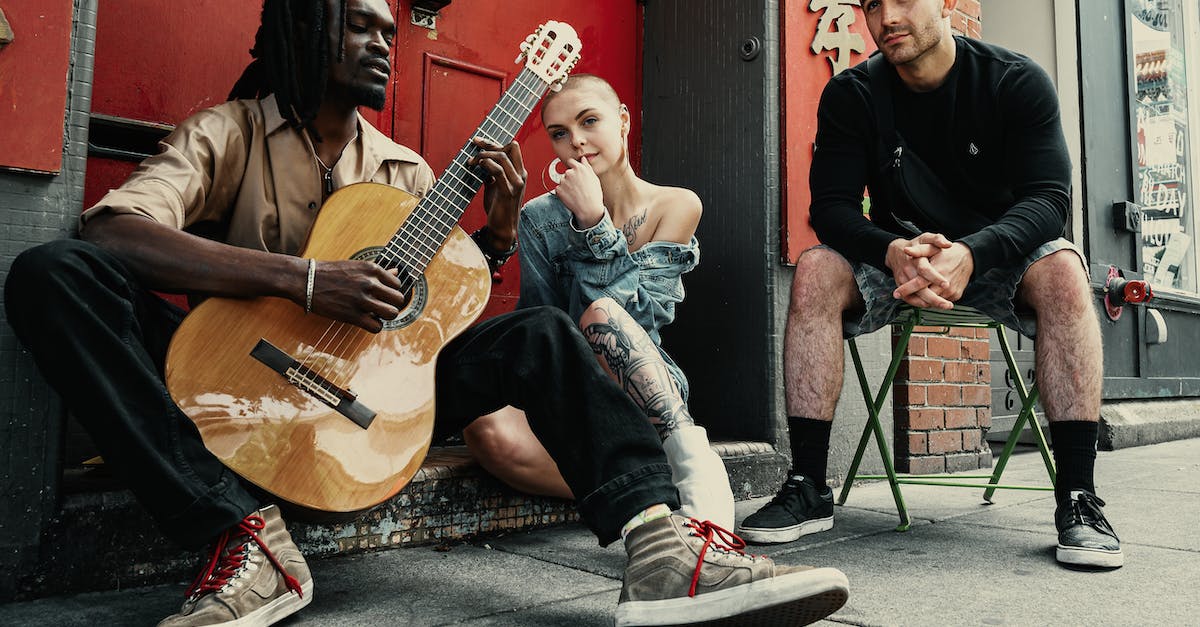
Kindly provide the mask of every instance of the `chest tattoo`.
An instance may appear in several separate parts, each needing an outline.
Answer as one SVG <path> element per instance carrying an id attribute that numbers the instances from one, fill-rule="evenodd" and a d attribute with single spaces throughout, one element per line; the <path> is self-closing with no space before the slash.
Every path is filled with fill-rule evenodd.
<path id="1" fill-rule="evenodd" d="M 639 227 L 643 226 L 646 220 L 647 209 L 643 209 L 641 213 L 633 216 L 622 226 L 622 230 L 627 242 L 627 246 L 633 246 L 637 238 L 637 231 Z"/>

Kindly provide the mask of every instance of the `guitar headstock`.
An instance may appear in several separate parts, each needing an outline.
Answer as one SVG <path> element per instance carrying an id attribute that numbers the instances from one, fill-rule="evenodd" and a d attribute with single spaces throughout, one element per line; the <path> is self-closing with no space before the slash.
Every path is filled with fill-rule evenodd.
<path id="1" fill-rule="evenodd" d="M 525 67 L 531 71 L 549 85 L 551 90 L 558 91 L 580 57 L 582 47 L 575 30 L 569 24 L 555 21 L 548 21 L 543 24 L 521 44 L 521 53 L 517 58 L 517 62 L 524 61 Z"/>

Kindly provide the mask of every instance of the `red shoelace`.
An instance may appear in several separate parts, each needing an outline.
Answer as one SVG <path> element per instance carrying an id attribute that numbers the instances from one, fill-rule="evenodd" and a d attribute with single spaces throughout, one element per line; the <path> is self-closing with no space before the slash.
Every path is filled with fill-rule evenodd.
<path id="1" fill-rule="evenodd" d="M 691 517 L 685 525 L 695 530 L 698 537 L 704 538 L 705 542 L 699 553 L 696 566 L 689 590 L 689 597 L 694 597 L 706 553 L 711 545 L 718 550 L 746 555 L 743 550 L 746 546 L 746 542 L 736 534 L 710 521 L 701 521 Z"/>
<path id="2" fill-rule="evenodd" d="M 186 592 L 187 597 L 199 596 L 209 592 L 218 592 L 236 576 L 248 558 L 248 545 L 251 540 L 256 543 L 271 564 L 283 577 L 287 588 L 303 597 L 303 593 L 299 581 L 287 572 L 266 545 L 256 533 L 265 527 L 265 520 L 255 513 L 244 518 L 237 526 L 224 531 L 217 541 L 207 565 Z M 230 546 L 231 541 L 242 535 L 241 542 L 234 546 Z"/>

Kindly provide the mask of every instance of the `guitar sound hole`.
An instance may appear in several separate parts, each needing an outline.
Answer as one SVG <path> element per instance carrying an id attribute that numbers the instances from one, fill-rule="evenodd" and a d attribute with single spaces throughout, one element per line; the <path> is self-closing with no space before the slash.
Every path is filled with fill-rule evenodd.
<path id="1" fill-rule="evenodd" d="M 428 286 L 424 274 L 417 274 L 406 264 L 401 262 L 387 265 L 385 267 L 398 268 L 402 283 L 408 286 L 407 293 L 409 297 L 408 304 L 395 319 L 383 321 L 383 331 L 395 330 L 409 326 L 423 313 L 428 300 Z M 350 259 L 378 262 L 385 249 L 384 247 L 373 247 L 363 249 L 352 255 Z"/>

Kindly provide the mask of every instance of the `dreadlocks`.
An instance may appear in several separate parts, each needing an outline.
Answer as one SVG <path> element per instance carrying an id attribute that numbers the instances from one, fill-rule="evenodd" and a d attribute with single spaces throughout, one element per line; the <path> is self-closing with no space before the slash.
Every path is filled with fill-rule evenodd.
<path id="1" fill-rule="evenodd" d="M 328 0 L 265 0 L 260 25 L 250 54 L 254 58 L 232 89 L 228 99 L 259 98 L 274 93 L 280 115 L 294 127 L 307 129 L 318 137 L 312 124 L 324 96 L 330 59 L 328 33 L 331 28 L 338 28 L 337 60 L 341 61 L 344 51 L 346 0 L 332 0 L 336 15 L 327 15 Z"/>

